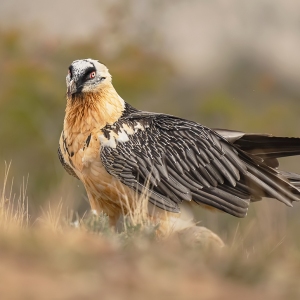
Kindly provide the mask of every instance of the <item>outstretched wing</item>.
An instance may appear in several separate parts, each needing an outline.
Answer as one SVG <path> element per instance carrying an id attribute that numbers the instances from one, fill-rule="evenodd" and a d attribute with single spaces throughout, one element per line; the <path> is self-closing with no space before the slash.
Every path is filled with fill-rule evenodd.
<path id="1" fill-rule="evenodd" d="M 128 117 L 121 118 L 113 128 L 107 128 L 106 136 L 110 137 L 111 130 L 115 130 L 115 134 L 123 136 L 114 143 L 116 147 L 103 146 L 101 150 L 101 160 L 108 173 L 116 177 L 123 183 L 140 193 L 147 189 L 150 193 L 149 201 L 159 207 L 172 212 L 179 212 L 179 203 L 192 200 L 200 204 L 211 206 L 238 217 L 242 217 L 246 215 L 250 200 L 257 200 L 264 196 L 274 197 L 288 205 L 297 197 L 287 190 L 291 188 L 289 184 L 276 177 L 277 172 L 263 163 L 263 159 L 245 154 L 214 131 L 194 122 L 162 114 L 150 114 L 145 112 L 131 113 Z"/>

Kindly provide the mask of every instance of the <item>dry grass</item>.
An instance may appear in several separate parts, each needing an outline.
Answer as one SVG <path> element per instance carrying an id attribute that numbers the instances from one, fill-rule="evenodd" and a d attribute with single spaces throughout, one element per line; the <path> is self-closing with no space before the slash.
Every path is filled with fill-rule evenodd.
<path id="1" fill-rule="evenodd" d="M 143 213 L 139 212 L 139 217 L 131 215 L 123 233 L 114 232 L 108 225 L 108 221 L 105 215 L 96 216 L 88 214 L 81 218 L 65 210 L 62 202 L 44 209 L 38 219 L 29 221 L 28 208 L 28 201 L 26 197 L 26 183 L 21 187 L 19 196 L 12 195 L 12 186 L 8 182 L 9 164 L 5 169 L 4 181 L 1 190 L 0 213 L 0 299 L 218 299 L 300 299 L 300 288 L 298 282 L 300 275 L 300 254 L 298 246 L 299 239 L 297 230 L 283 229 L 280 235 L 271 225 L 261 231 L 260 225 L 250 221 L 246 227 L 238 226 L 226 240 L 228 246 L 220 251 L 209 251 L 201 245 L 191 245 L 187 239 L 180 241 L 175 235 L 165 240 L 156 241 L 155 234 L 156 227 L 144 223 Z"/>
<path id="2" fill-rule="evenodd" d="M 0 191 L 0 230 L 6 231 L 11 230 L 16 230 L 24 228 L 28 225 L 29 220 L 28 209 L 28 200 L 26 196 L 26 192 L 28 180 L 28 178 L 25 180 L 23 177 L 23 183 L 20 189 L 18 197 L 12 192 L 13 184 L 13 179 L 9 187 L 7 180 L 11 163 L 5 163 L 4 180 L 3 185 Z"/>

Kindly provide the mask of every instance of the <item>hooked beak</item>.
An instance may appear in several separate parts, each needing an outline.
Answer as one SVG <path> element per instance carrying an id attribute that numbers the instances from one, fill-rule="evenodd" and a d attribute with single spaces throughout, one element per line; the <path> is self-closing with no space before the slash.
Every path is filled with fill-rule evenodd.
<path id="1" fill-rule="evenodd" d="M 77 92 L 76 82 L 75 84 L 74 80 L 71 80 L 67 88 L 67 93 L 69 98 L 72 94 L 73 94 Z"/>

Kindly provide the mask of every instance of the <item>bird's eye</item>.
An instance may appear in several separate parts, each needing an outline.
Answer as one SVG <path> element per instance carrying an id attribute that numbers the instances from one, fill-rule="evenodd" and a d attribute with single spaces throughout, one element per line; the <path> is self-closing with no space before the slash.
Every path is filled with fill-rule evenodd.
<path id="1" fill-rule="evenodd" d="M 89 78 L 91 79 L 95 78 L 96 74 L 97 73 L 93 71 L 93 72 L 90 73 Z"/>
<path id="2" fill-rule="evenodd" d="M 68 74 L 70 78 L 72 78 L 72 74 L 70 70 L 68 70 Z"/>

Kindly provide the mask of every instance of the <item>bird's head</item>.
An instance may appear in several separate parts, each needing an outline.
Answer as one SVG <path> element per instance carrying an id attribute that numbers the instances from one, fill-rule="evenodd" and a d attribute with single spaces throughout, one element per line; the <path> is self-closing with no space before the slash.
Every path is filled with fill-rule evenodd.
<path id="1" fill-rule="evenodd" d="M 91 92 L 95 92 L 100 90 L 106 86 L 111 84 L 111 76 L 106 66 L 100 63 L 99 61 L 91 59 L 74 60 L 69 68 L 67 78 L 66 76 L 67 92 L 68 97 L 78 94 Z"/>

